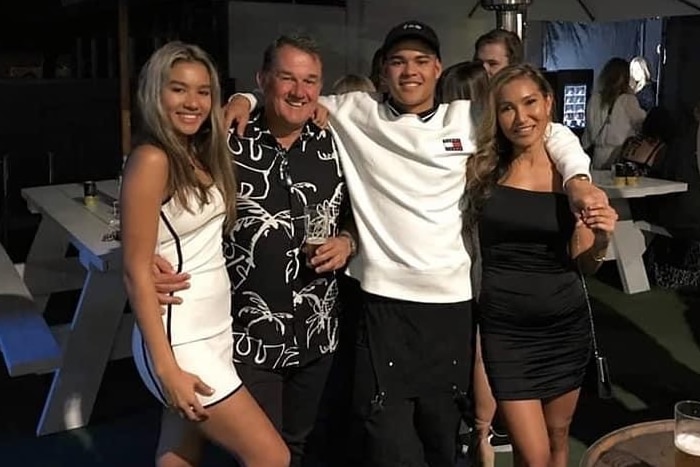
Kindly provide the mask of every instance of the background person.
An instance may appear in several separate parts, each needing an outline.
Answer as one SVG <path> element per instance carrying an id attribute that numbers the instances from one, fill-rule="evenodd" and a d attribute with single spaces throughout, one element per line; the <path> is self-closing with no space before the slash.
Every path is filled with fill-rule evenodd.
<path id="1" fill-rule="evenodd" d="M 647 113 L 639 133 L 628 138 L 623 144 L 619 152 L 619 162 L 633 162 L 637 173 L 644 176 L 649 176 L 658 178 L 660 167 L 663 163 L 669 146 L 676 138 L 677 126 L 671 113 L 663 107 L 654 107 Z M 644 201 L 641 199 L 633 200 L 630 201 Z"/>
<path id="2" fill-rule="evenodd" d="M 612 58 L 606 63 L 597 80 L 597 90 L 590 99 L 587 107 L 586 124 L 583 140 L 583 147 L 593 146 L 592 165 L 593 169 L 609 169 L 617 157 L 617 151 L 628 137 L 635 135 L 640 129 L 647 113 L 641 108 L 629 85 L 630 81 L 629 63 L 621 58 Z"/>
<path id="3" fill-rule="evenodd" d="M 545 136 L 551 122 L 553 91 L 544 77 L 530 65 L 516 65 L 502 70 L 494 77 L 488 106 L 477 138 L 478 152 L 467 163 L 468 208 L 465 215 L 469 228 L 478 230 L 482 259 L 479 323 L 483 356 L 487 374 L 514 447 L 515 466 L 566 467 L 568 454 L 568 432 L 591 351 L 590 329 L 584 292 L 578 270 L 593 271 L 601 264 L 617 218 L 615 211 L 607 205 L 589 209 L 585 218 L 574 217 L 568 208 L 565 195 L 560 191 L 561 181 L 545 146 Z"/>
<path id="4" fill-rule="evenodd" d="M 507 66 L 522 63 L 524 59 L 524 54 L 522 42 L 519 36 L 513 32 L 501 29 L 494 29 L 479 37 L 475 43 L 474 59 L 482 61 L 489 76 L 492 77 L 499 71 Z"/>
<path id="5" fill-rule="evenodd" d="M 656 85 L 652 78 L 648 61 L 644 57 L 636 56 L 630 62 L 630 87 L 637 98 L 641 108 L 648 113 L 652 108 L 656 106 Z"/>
<path id="6" fill-rule="evenodd" d="M 382 93 L 386 93 L 386 86 L 383 81 L 382 74 L 382 60 L 383 54 L 381 47 L 376 49 L 373 55 L 371 65 L 370 78 L 377 92 Z"/>
<path id="7" fill-rule="evenodd" d="M 476 122 L 483 111 L 483 107 L 488 93 L 488 76 L 482 62 L 477 60 L 457 63 L 445 69 L 440 76 L 437 85 L 437 97 L 441 103 L 449 103 L 455 100 L 471 100 L 473 119 Z"/>
<path id="8" fill-rule="evenodd" d="M 495 431 L 492 426 L 497 407 L 491 391 L 485 371 L 481 353 L 480 337 L 477 329 L 473 378 L 474 414 L 477 437 L 468 440 L 469 455 L 473 462 L 478 462 L 481 467 L 493 466 L 495 462 L 495 454 L 492 443 L 507 443 L 507 436 L 502 432 L 494 439 Z M 462 62 L 451 66 L 442 73 L 438 82 L 438 94 L 443 104 L 462 99 L 470 101 L 473 125 L 477 126 L 483 114 L 484 108 L 488 103 L 489 85 L 489 78 L 482 62 L 477 60 L 470 62 Z M 470 255 L 474 261 L 472 274 L 474 287 L 478 298 L 480 276 L 480 255 L 478 249 L 478 240 L 475 235 L 470 235 L 471 247 Z"/>
<path id="9" fill-rule="evenodd" d="M 347 92 L 352 92 L 359 91 L 372 93 L 376 92 L 375 86 L 370 78 L 364 76 L 353 74 L 348 74 L 335 81 L 331 89 L 333 94 L 343 94 Z"/>
<path id="10" fill-rule="evenodd" d="M 290 458 L 287 449 L 269 421 L 242 384 L 232 364 L 233 340 L 231 335 L 230 288 L 220 241 L 225 220 L 229 230 L 235 219 L 235 180 L 225 147 L 225 135 L 220 117 L 220 88 L 216 71 L 209 57 L 199 47 L 172 41 L 154 52 L 140 72 L 138 90 L 138 104 L 141 117 L 141 140 L 127 159 L 121 191 L 121 227 L 124 262 L 124 279 L 130 303 L 137 320 L 132 343 L 134 359 L 139 373 L 150 392 L 169 409 L 163 412 L 156 464 L 163 467 L 197 465 L 200 457 L 200 436 L 204 436 L 243 460 L 246 466 L 287 466 Z M 152 276 L 153 251 L 171 261 L 179 271 L 190 274 L 191 287 L 181 293 L 186 302 L 176 308 L 169 305 L 161 316 Z"/>

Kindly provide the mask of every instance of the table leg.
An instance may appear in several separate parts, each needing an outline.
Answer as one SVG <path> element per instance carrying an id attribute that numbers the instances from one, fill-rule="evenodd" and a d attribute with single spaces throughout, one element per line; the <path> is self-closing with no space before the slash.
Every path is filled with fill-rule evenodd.
<path id="1" fill-rule="evenodd" d="M 69 240 L 63 228 L 47 216 L 43 216 L 29 251 L 23 272 L 23 278 L 39 309 L 44 311 L 51 293 L 60 291 L 80 289 L 85 277 L 84 267 L 74 258 L 65 258 L 69 245 Z"/>
<path id="2" fill-rule="evenodd" d="M 632 294 L 650 290 L 650 287 L 645 268 L 642 256 L 646 249 L 646 243 L 644 233 L 634 226 L 634 221 L 630 219 L 618 221 L 612 238 L 612 242 L 618 270 L 621 279 L 624 292 L 628 294 Z"/>
<path id="3" fill-rule="evenodd" d="M 118 269 L 105 272 L 100 272 L 91 268 L 88 272 L 71 326 L 70 334 L 65 344 L 61 366 L 55 373 L 37 429 L 37 435 L 43 435 L 81 427 L 89 422 L 93 407 L 121 320 L 126 302 L 126 293 L 122 284 L 121 273 Z"/>

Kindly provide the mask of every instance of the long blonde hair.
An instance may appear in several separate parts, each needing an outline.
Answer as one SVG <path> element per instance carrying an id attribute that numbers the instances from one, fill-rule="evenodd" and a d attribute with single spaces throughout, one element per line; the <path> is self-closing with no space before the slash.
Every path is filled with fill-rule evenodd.
<path id="1" fill-rule="evenodd" d="M 137 100 L 141 119 L 140 124 L 141 138 L 146 142 L 160 147 L 167 155 L 169 169 L 167 190 L 185 209 L 192 210 L 188 203 L 188 195 L 194 191 L 200 206 L 209 202 L 208 187 L 199 180 L 191 166 L 191 157 L 195 158 L 211 176 L 214 182 L 221 191 L 225 202 L 226 219 L 225 228 L 228 232 L 232 227 L 236 217 L 236 184 L 232 160 L 227 148 L 227 134 L 224 128 L 221 107 L 221 89 L 217 71 L 210 57 L 198 46 L 177 41 L 173 41 L 164 45 L 154 52 L 141 70 L 138 83 Z M 194 62 L 204 65 L 210 76 L 212 106 L 209 117 L 196 133 L 184 140 L 174 128 L 163 107 L 162 94 L 169 80 L 171 70 L 177 62 Z"/>
<path id="2" fill-rule="evenodd" d="M 630 86 L 635 94 L 642 90 L 651 80 L 651 74 L 648 62 L 644 57 L 640 56 L 635 56 L 630 62 Z M 632 70 L 635 66 L 639 67 L 643 75 L 643 77 L 640 81 L 636 81 L 632 76 Z"/>
<path id="3" fill-rule="evenodd" d="M 466 228 L 471 231 L 475 226 L 481 211 L 493 188 L 509 169 L 514 157 L 513 145 L 506 137 L 498 124 L 496 99 L 502 88 L 513 80 L 521 78 L 529 79 L 534 82 L 543 95 L 553 97 L 553 91 L 551 85 L 537 69 L 528 64 L 520 64 L 507 67 L 497 73 L 490 82 L 489 91 L 476 136 L 477 152 L 468 159 L 466 169 L 466 187 L 467 201 L 464 214 Z"/>

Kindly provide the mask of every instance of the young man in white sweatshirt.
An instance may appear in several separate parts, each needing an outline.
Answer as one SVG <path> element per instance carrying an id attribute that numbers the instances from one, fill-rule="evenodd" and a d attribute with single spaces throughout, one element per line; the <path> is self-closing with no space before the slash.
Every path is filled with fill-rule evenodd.
<path id="1" fill-rule="evenodd" d="M 365 429 L 362 466 L 411 466 L 454 467 L 457 454 L 457 433 L 461 414 L 457 407 L 464 403 L 471 384 L 473 348 L 472 290 L 470 280 L 471 261 L 462 237 L 461 203 L 465 185 L 465 162 L 475 150 L 468 100 L 439 105 L 435 99 L 435 85 L 442 69 L 438 37 L 428 25 L 410 20 L 391 29 L 384 42 L 383 72 L 390 98 L 360 92 L 320 98 L 320 103 L 328 108 L 346 178 L 359 238 L 358 252 L 347 272 L 360 281 L 365 299 L 358 334 L 353 403 Z M 573 206 L 579 209 L 608 201 L 604 194 L 590 184 L 589 161 L 575 135 L 560 125 L 554 125 L 546 146 L 564 179 Z M 227 107 L 228 121 L 245 121 L 251 107 L 258 103 L 253 95 L 236 96 Z"/>

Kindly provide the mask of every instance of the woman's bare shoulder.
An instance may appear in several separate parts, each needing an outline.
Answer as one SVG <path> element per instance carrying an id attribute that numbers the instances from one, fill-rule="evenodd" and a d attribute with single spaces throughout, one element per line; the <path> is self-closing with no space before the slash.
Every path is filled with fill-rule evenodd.
<path id="1" fill-rule="evenodd" d="M 167 165 L 168 157 L 164 150 L 159 147 L 152 144 L 142 144 L 135 147 L 131 152 L 129 156 L 129 160 L 133 158 L 142 163 L 148 163 L 155 164 L 159 163 Z"/>

